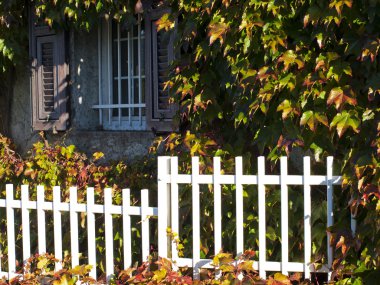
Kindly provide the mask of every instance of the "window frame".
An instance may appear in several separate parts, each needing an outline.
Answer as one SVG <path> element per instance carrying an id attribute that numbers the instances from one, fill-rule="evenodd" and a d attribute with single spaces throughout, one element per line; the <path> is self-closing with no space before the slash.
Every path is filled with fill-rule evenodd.
<path id="1" fill-rule="evenodd" d="M 98 30 L 98 43 L 99 91 L 98 99 L 100 103 L 92 107 L 99 110 L 99 123 L 105 130 L 138 131 L 146 130 L 146 120 L 145 116 L 142 116 L 142 108 L 146 108 L 146 104 L 141 102 L 123 104 L 113 103 L 113 91 L 115 79 L 113 72 L 113 62 L 114 58 L 113 51 L 113 45 L 114 38 L 112 35 L 112 20 L 107 20 L 103 19 Z M 128 78 L 128 94 L 130 100 L 133 96 L 133 91 L 129 85 L 132 79 Z M 134 116 L 130 113 L 137 107 L 141 116 Z M 129 113 L 128 116 L 122 116 L 122 109 L 129 109 Z M 114 109 L 117 109 L 119 114 L 116 116 L 112 115 Z M 120 74 L 118 74 L 117 84 L 119 89 Z M 120 55 L 118 50 L 117 58 L 119 59 Z M 132 75 L 128 70 L 128 77 Z M 122 96 L 120 92 L 118 96 Z"/>
<path id="2" fill-rule="evenodd" d="M 166 118 L 154 118 L 154 105 L 153 100 L 157 100 L 158 95 L 155 86 L 157 86 L 157 67 L 154 66 L 153 60 L 157 55 L 157 51 L 152 48 L 156 36 L 155 31 L 152 31 L 152 25 L 165 13 L 169 13 L 169 9 L 160 7 L 155 9 L 148 9 L 142 16 L 144 20 L 144 34 L 145 52 L 144 56 L 145 84 L 145 102 L 138 102 L 143 109 L 145 105 L 145 116 L 137 117 L 138 121 L 129 121 L 119 116 L 115 118 L 112 114 L 112 107 L 117 107 L 120 105 L 109 103 L 112 102 L 114 82 L 112 63 L 113 59 L 112 50 L 112 20 L 102 20 L 99 26 L 98 33 L 98 40 L 99 94 L 98 96 L 99 104 L 92 107 L 99 110 L 99 123 L 103 129 L 108 130 L 133 131 L 147 131 L 151 130 L 161 132 L 172 131 L 176 129 L 173 125 L 172 118 L 177 109 L 173 104 L 169 104 L 169 109 L 164 111 Z M 168 48 L 172 55 L 170 60 L 174 60 L 173 51 L 173 37 L 171 34 Z M 144 112 L 139 107 L 139 114 Z M 123 106 L 128 108 L 129 103 Z M 119 107 L 119 113 L 120 111 L 123 107 Z M 134 110 L 133 106 L 130 110 Z"/>

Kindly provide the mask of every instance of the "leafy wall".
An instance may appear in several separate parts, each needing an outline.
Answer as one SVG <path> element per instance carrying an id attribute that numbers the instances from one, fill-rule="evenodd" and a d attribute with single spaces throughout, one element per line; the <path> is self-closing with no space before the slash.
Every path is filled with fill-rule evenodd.
<path id="1" fill-rule="evenodd" d="M 355 275 L 378 276 L 380 261 L 379 177 L 380 133 L 379 115 L 380 89 L 379 51 L 380 43 L 380 5 L 377 1 L 365 0 L 303 0 L 231 1 L 227 0 L 211 1 L 166 0 L 162 1 L 173 10 L 156 23 L 163 29 L 176 29 L 177 39 L 177 60 L 173 63 L 172 78 L 167 84 L 173 91 L 172 100 L 181 106 L 178 116 L 179 132 L 162 137 L 160 142 L 164 145 L 169 153 L 178 154 L 186 161 L 189 155 L 204 155 L 204 171 L 209 166 L 213 155 L 221 155 L 228 163 L 235 155 L 253 156 L 264 153 L 272 163 L 277 161 L 280 155 L 290 155 L 297 149 L 314 155 L 316 161 L 321 161 L 326 155 L 334 155 L 344 177 L 340 201 L 350 208 L 358 223 L 357 233 L 353 237 L 346 227 L 335 227 L 332 243 L 339 249 L 334 268 L 339 278 Z M 140 6 L 133 1 L 62 1 L 35 1 L 36 12 L 50 25 L 86 29 L 91 29 L 100 17 L 111 17 L 126 22 Z M 25 1 L 6 1 L 0 7 L 0 24 L 1 36 L 0 47 L 1 67 L 5 70 L 25 57 L 24 45 L 27 33 L 13 33 L 26 25 Z M 188 166 L 183 162 L 184 170 Z"/>

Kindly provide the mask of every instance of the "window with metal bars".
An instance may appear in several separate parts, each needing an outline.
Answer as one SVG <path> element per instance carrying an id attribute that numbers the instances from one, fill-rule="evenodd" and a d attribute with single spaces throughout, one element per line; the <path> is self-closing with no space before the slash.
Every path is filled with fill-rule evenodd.
<path id="1" fill-rule="evenodd" d="M 116 130 L 146 130 L 145 78 L 145 34 L 143 21 L 139 20 L 135 24 L 125 28 L 119 23 L 111 21 L 104 21 L 101 30 L 99 30 L 99 64 L 101 68 L 99 70 L 99 104 L 93 107 L 99 110 L 99 117 L 100 123 L 105 129 Z"/>
<path id="2" fill-rule="evenodd" d="M 174 129 L 171 124 L 175 108 L 169 104 L 169 90 L 164 88 L 165 83 L 168 79 L 170 63 L 173 59 L 173 42 L 172 35 L 162 31 L 158 32 L 155 23 L 162 13 L 162 10 L 146 15 L 139 15 L 134 24 L 127 25 L 108 20 L 103 21 L 99 30 L 98 38 L 99 56 L 98 60 L 99 68 L 99 104 L 92 107 L 99 110 L 99 123 L 105 130 L 147 130 L 166 131 Z"/>

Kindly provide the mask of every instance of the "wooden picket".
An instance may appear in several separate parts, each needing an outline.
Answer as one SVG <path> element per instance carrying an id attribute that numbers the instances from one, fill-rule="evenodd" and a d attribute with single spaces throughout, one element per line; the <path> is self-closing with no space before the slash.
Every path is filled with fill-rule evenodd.
<path id="1" fill-rule="evenodd" d="M 311 263 L 311 185 L 326 185 L 327 203 L 327 226 L 333 225 L 333 186 L 341 184 L 341 176 L 333 176 L 333 157 L 327 157 L 327 175 L 311 175 L 310 157 L 303 157 L 303 175 L 288 175 L 287 157 L 280 158 L 280 175 L 270 175 L 265 173 L 265 157 L 258 157 L 258 174 L 244 174 L 242 157 L 235 157 L 235 174 L 222 174 L 220 157 L 213 158 L 213 174 L 200 174 L 199 157 L 192 157 L 192 174 L 182 174 L 178 172 L 178 157 L 158 157 L 158 207 L 149 206 L 149 194 L 147 189 L 141 190 L 141 206 L 132 206 L 130 202 L 130 189 L 122 189 L 122 205 L 114 205 L 112 201 L 112 189 L 104 188 L 104 204 L 95 204 L 94 187 L 87 188 L 87 203 L 78 203 L 77 187 L 70 187 L 70 202 L 61 202 L 61 191 L 59 186 L 53 187 L 53 201 L 45 201 L 44 186 L 37 186 L 37 201 L 28 200 L 30 190 L 26 184 L 21 187 L 21 200 L 14 199 L 14 186 L 10 184 L 6 185 L 6 198 L 0 200 L 0 208 L 5 208 L 7 223 L 7 268 L 2 267 L 4 252 L 0 252 L 0 277 L 11 278 L 16 275 L 16 260 L 26 260 L 31 254 L 31 224 L 30 211 L 37 211 L 38 254 L 46 252 L 46 212 L 50 211 L 53 217 L 54 255 L 59 259 L 63 259 L 62 232 L 62 213 L 68 213 L 70 224 L 70 253 L 73 267 L 80 264 L 79 256 L 83 251 L 79 246 L 79 235 L 78 214 L 86 213 L 87 229 L 87 251 L 89 264 L 94 265 L 89 275 L 96 279 L 96 247 L 95 214 L 103 214 L 105 229 L 104 233 L 106 257 L 105 269 L 108 281 L 114 273 L 114 256 L 113 215 L 122 215 L 123 261 L 124 268 L 132 265 L 132 255 L 131 216 L 138 216 L 141 221 L 141 249 L 142 261 L 146 261 L 150 253 L 150 240 L 149 219 L 154 216 L 158 217 L 158 256 L 170 258 L 180 267 L 187 266 L 193 268 L 193 277 L 198 280 L 201 268 L 213 268 L 210 259 L 202 259 L 200 253 L 201 237 L 200 218 L 200 185 L 213 185 L 214 227 L 214 254 L 218 254 L 223 247 L 222 238 L 222 185 L 235 185 L 236 229 L 236 249 L 235 256 L 241 255 L 247 247 L 244 235 L 244 218 L 243 189 L 244 185 L 257 185 L 258 197 L 258 228 L 259 250 L 258 259 L 253 263 L 254 269 L 259 271 L 260 277 L 265 278 L 267 271 L 277 271 L 287 274 L 294 272 L 304 272 L 305 278 L 310 278 L 310 274 L 315 271 Z M 288 188 L 291 184 L 303 186 L 304 206 L 304 262 L 289 262 L 289 240 L 288 236 L 289 220 L 289 207 Z M 266 190 L 266 185 L 279 185 L 281 193 L 281 261 L 269 261 L 266 256 Z M 192 257 L 179 257 L 176 242 L 167 235 L 167 228 L 171 228 L 173 233 L 179 233 L 179 188 L 180 184 L 191 184 L 192 222 Z M 15 231 L 15 209 L 21 209 L 22 231 L 22 256 L 16 256 Z M 329 273 L 333 259 L 333 249 L 329 246 L 327 252 L 327 264 L 318 271 Z M 61 263 L 57 262 L 55 270 L 61 269 Z M 353 219 L 351 225 L 354 232 L 356 224 Z M 328 232 L 327 239 L 331 238 Z"/>

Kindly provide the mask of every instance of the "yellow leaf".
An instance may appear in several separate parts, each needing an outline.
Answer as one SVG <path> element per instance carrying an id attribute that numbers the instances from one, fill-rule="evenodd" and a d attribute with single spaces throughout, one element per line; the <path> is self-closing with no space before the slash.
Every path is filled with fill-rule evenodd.
<path id="1" fill-rule="evenodd" d="M 157 27 L 157 31 L 159 31 L 163 29 L 166 31 L 168 31 L 173 28 L 174 28 L 174 21 L 171 20 L 168 13 L 166 13 L 158 20 L 155 23 Z"/>
<path id="2" fill-rule="evenodd" d="M 37 268 L 40 269 L 44 269 L 48 263 L 49 261 L 47 258 L 43 257 L 38 261 L 37 266 Z"/>
<path id="3" fill-rule="evenodd" d="M 156 270 L 152 273 L 154 273 L 153 280 L 155 280 L 159 282 L 163 280 L 166 276 L 167 272 L 165 269 L 161 268 L 162 269 Z"/>
<path id="4" fill-rule="evenodd" d="M 282 119 L 286 119 L 289 115 L 290 114 L 296 114 L 298 115 L 299 113 L 298 109 L 292 105 L 292 104 L 289 100 L 285 99 L 277 108 L 277 111 L 282 111 Z"/>
<path id="5" fill-rule="evenodd" d="M 284 275 L 280 273 L 275 273 L 274 278 L 274 280 L 281 282 L 281 284 L 290 285 L 291 285 L 291 281 L 289 280 L 288 276 Z"/>
<path id="6" fill-rule="evenodd" d="M 228 30 L 228 25 L 225 23 L 215 23 L 209 25 L 209 30 L 208 35 L 210 38 L 210 45 L 213 44 L 214 41 L 218 39 L 220 40 L 221 44 L 223 44 L 225 35 Z"/>
<path id="7" fill-rule="evenodd" d="M 289 66 L 295 63 L 297 64 L 299 70 L 300 69 L 304 67 L 304 62 L 300 59 L 298 58 L 296 53 L 292 50 L 287 50 L 278 60 L 278 62 L 283 62 L 284 64 L 284 70 L 286 70 L 290 67 Z"/>
<path id="8" fill-rule="evenodd" d="M 53 281 L 53 285 L 74 285 L 76 283 L 77 279 L 76 277 L 71 278 L 68 274 L 65 274 L 58 280 Z"/>
<path id="9" fill-rule="evenodd" d="M 104 157 L 104 153 L 100 152 L 95 152 L 93 155 L 93 157 L 95 160 L 99 160 L 100 158 Z"/>

